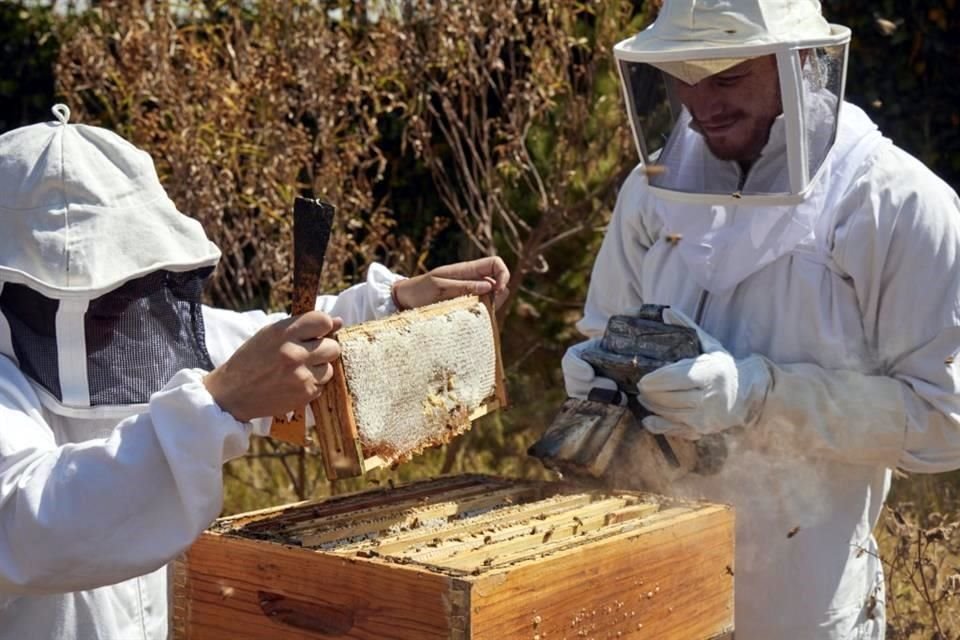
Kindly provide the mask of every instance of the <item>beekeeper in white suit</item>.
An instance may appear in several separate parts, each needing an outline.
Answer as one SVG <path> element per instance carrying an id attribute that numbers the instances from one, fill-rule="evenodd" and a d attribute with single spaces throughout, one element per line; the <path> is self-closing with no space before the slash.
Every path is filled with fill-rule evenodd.
<path id="1" fill-rule="evenodd" d="M 221 255 L 196 221 L 180 214 L 162 189 L 149 156 L 107 130 L 68 123 L 69 110 L 58 104 L 53 122 L 20 128 L 0 136 L 0 425 L 0 638 L 12 640 L 69 639 L 158 639 L 167 637 L 166 564 L 187 547 L 222 510 L 222 463 L 246 452 L 251 434 L 269 430 L 268 417 L 301 407 L 319 394 L 340 351 L 328 335 L 343 322 L 351 323 L 458 294 L 503 290 L 510 274 L 496 257 L 444 267 L 406 281 L 375 264 L 364 282 L 337 296 L 320 297 L 315 311 L 291 319 L 259 313 L 238 314 L 201 306 L 201 288 Z"/>
<path id="2" fill-rule="evenodd" d="M 884 138 L 861 109 L 842 101 L 849 29 L 826 23 L 815 0 L 668 0 L 654 24 L 615 48 L 632 128 L 643 162 L 625 182 L 594 268 L 580 331 L 595 340 L 612 314 L 628 313 L 643 303 L 671 304 L 667 320 L 697 328 L 706 354 L 650 373 L 639 381 L 639 400 L 657 416 L 644 420 L 650 431 L 681 437 L 726 433 L 730 453 L 718 476 L 687 475 L 671 488 L 678 494 L 732 503 L 736 509 L 735 619 L 737 640 L 845 640 L 883 637 L 885 625 L 882 569 L 872 531 L 889 488 L 892 468 L 931 473 L 960 468 L 960 362 L 953 362 L 960 348 L 960 201 L 951 189 L 916 160 Z M 569 394 L 583 398 L 592 386 L 607 386 L 579 356 L 582 344 L 571 347 L 562 362 Z"/>

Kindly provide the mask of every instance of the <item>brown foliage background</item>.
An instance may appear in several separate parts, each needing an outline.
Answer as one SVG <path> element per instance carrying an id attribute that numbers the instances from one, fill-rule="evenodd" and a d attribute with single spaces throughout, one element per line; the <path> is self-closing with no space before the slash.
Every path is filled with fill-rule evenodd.
<path id="1" fill-rule="evenodd" d="M 630 3 L 611 9 L 566 2 L 401 3 L 396 15 L 367 20 L 362 3 L 342 3 L 354 13 L 334 20 L 314 2 L 302 0 L 288 3 L 143 3 L 104 2 L 80 16 L 65 39 L 56 71 L 58 92 L 73 97 L 75 119 L 111 127 L 152 153 L 165 186 L 182 210 L 200 219 L 225 254 L 211 294 L 213 302 L 233 308 L 284 306 L 289 292 L 289 209 L 295 193 L 307 193 L 333 201 L 341 211 L 325 281 L 330 291 L 343 287 L 377 257 L 408 272 L 426 268 L 432 238 L 452 220 L 461 239 L 455 259 L 498 252 L 509 256 L 518 282 L 531 272 L 547 271 L 545 251 L 597 223 L 625 169 L 631 150 L 615 103 L 604 112 L 610 126 L 589 129 L 597 64 L 606 65 L 616 29 L 594 31 L 592 40 L 571 35 L 582 16 L 626 25 L 634 11 Z M 406 212 L 395 209 L 388 164 L 400 159 L 425 165 L 445 211 L 422 227 L 418 238 L 395 233 Z M 385 149 L 384 128 L 390 133 L 401 149 Z M 560 103 L 569 119 L 548 123 Z M 537 157 L 532 145 L 550 146 Z"/>
<path id="2" fill-rule="evenodd" d="M 201 3 L 173 6 L 108 1 L 83 14 L 62 49 L 57 71 L 58 91 L 73 98 L 75 119 L 111 127 L 152 154 L 163 182 L 180 209 L 198 218 L 225 254 L 210 292 L 213 303 L 232 308 L 285 307 L 290 291 L 290 207 L 296 193 L 309 193 L 338 205 L 338 230 L 331 245 L 325 279 L 329 291 L 340 289 L 377 256 L 399 264 L 408 263 L 415 249 L 409 237 L 393 235 L 394 214 L 373 187 L 382 180 L 386 160 L 378 145 L 378 115 L 405 107 L 396 65 L 400 40 L 389 30 L 366 31 L 346 23 L 331 25 L 327 15 L 307 2 L 259 3 L 255 16 L 225 4 Z"/>

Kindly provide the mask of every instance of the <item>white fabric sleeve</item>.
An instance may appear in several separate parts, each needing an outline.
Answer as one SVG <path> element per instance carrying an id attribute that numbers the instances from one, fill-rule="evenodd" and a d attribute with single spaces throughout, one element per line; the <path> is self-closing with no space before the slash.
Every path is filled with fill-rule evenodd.
<path id="1" fill-rule="evenodd" d="M 276 313 L 268 314 L 259 310 L 237 312 L 204 306 L 202 310 L 205 330 L 205 343 L 212 362 L 215 367 L 220 366 L 247 340 L 263 327 L 288 317 L 287 313 Z M 251 420 L 252 435 L 263 436 L 269 435 L 272 424 L 272 417 L 262 417 Z"/>
<path id="2" fill-rule="evenodd" d="M 346 326 L 384 317 L 397 311 L 391 296 L 391 290 L 394 283 L 403 278 L 378 263 L 372 263 L 368 269 L 365 282 L 353 286 L 336 295 L 318 296 L 316 309 L 342 318 Z"/>
<path id="3" fill-rule="evenodd" d="M 846 199 L 845 208 L 853 214 L 841 217 L 834 238 L 834 258 L 856 289 L 865 332 L 877 357 L 876 376 L 846 371 L 828 371 L 812 365 L 774 366 L 773 382 L 761 415 L 769 427 L 792 422 L 800 435 L 825 454 L 853 463 L 882 464 L 915 472 L 941 472 L 960 468 L 960 363 L 954 360 L 960 357 L 960 201 L 954 192 L 914 159 L 899 151 L 882 156 Z"/>
<path id="4" fill-rule="evenodd" d="M 653 234 L 648 229 L 642 216 L 644 208 L 643 195 L 646 191 L 646 177 L 638 167 L 629 175 L 619 193 L 612 217 L 593 267 L 583 317 L 577 324 L 578 331 L 590 338 L 602 336 L 609 316 L 640 307 L 643 303 L 639 276 L 645 256 L 653 241 Z M 622 274 L 638 274 L 638 277 L 624 278 Z"/>
<path id="5" fill-rule="evenodd" d="M 372 263 L 368 269 L 365 282 L 353 286 L 336 295 L 322 295 L 317 298 L 316 309 L 341 318 L 349 325 L 383 317 L 397 311 L 391 296 L 391 290 L 394 283 L 404 277 L 394 273 L 379 263 Z M 238 312 L 204 306 L 203 311 L 206 334 L 206 344 L 214 366 L 218 366 L 227 360 L 236 349 L 263 327 L 288 317 L 284 312 L 268 313 L 258 310 Z"/>
<path id="6" fill-rule="evenodd" d="M 205 343 L 212 362 L 215 367 L 220 366 L 247 340 L 264 327 L 289 317 L 287 313 L 274 313 L 268 314 L 259 310 L 239 312 L 204 306 L 202 310 L 204 320 L 205 338 Z"/>
<path id="7" fill-rule="evenodd" d="M 143 575 L 164 565 L 189 546 L 220 513 L 222 502 L 222 463 L 247 449 L 250 425 L 238 422 L 218 408 L 201 382 L 204 371 L 182 370 L 150 400 L 148 412 L 121 421 L 106 437 L 57 446 L 52 427 L 44 421 L 38 399 L 22 374 L 9 360 L 0 357 L 0 529 L 0 591 L 10 594 L 45 594 L 90 589 Z"/>
<path id="8" fill-rule="evenodd" d="M 902 384 L 890 377 L 870 376 L 854 371 L 828 370 L 812 364 L 775 365 L 764 359 L 771 374 L 772 383 L 762 407 L 754 433 L 748 434 L 756 446 L 767 448 L 781 447 L 847 463 L 896 467 L 904 446 L 906 415 L 901 388 Z"/>

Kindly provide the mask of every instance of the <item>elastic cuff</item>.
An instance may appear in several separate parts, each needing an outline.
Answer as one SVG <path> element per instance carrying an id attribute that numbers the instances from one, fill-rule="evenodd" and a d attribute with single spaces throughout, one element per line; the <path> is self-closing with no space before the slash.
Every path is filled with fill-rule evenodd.
<path id="1" fill-rule="evenodd" d="M 372 263 L 368 269 L 366 283 L 372 295 L 368 299 L 372 304 L 375 318 L 380 318 L 395 313 L 400 310 L 393 300 L 392 295 L 393 283 L 405 278 L 391 271 L 379 263 Z"/>
<path id="2" fill-rule="evenodd" d="M 161 442 L 168 454 L 173 455 L 185 448 L 199 452 L 208 451 L 213 447 L 219 450 L 219 464 L 244 454 L 248 448 L 251 423 L 239 421 L 219 406 L 204 384 L 203 379 L 207 372 L 199 369 L 184 369 L 177 372 L 162 389 L 150 398 L 149 408 Z"/>
<path id="3" fill-rule="evenodd" d="M 242 425 L 249 425 L 250 423 L 237 420 L 233 415 L 221 408 L 214 398 L 207 389 L 203 381 L 208 372 L 201 369 L 182 369 L 175 374 L 164 386 L 160 393 L 168 392 L 180 388 L 187 392 L 197 405 L 209 405 L 210 409 L 217 412 L 217 416 L 231 420 Z"/>

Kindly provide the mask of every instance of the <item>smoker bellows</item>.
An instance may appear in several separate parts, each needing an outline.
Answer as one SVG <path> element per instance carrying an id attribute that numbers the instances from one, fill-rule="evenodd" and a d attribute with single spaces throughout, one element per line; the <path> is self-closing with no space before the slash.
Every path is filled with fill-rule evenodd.
<path id="1" fill-rule="evenodd" d="M 701 348 L 696 332 L 690 328 L 667 324 L 663 319 L 664 306 L 646 304 L 634 315 L 618 315 L 610 318 L 600 345 L 583 351 L 582 358 L 592 366 L 597 375 L 608 378 L 617 384 L 618 390 L 594 388 L 586 400 L 568 399 L 542 437 L 527 451 L 547 466 L 563 473 L 604 479 L 614 486 L 626 486 L 664 492 L 672 481 L 690 472 L 708 475 L 718 471 L 726 457 L 726 443 L 721 435 L 707 436 L 696 442 L 650 434 L 642 426 L 642 419 L 650 413 L 637 400 L 637 383 L 644 375 L 673 362 L 699 355 Z"/>

